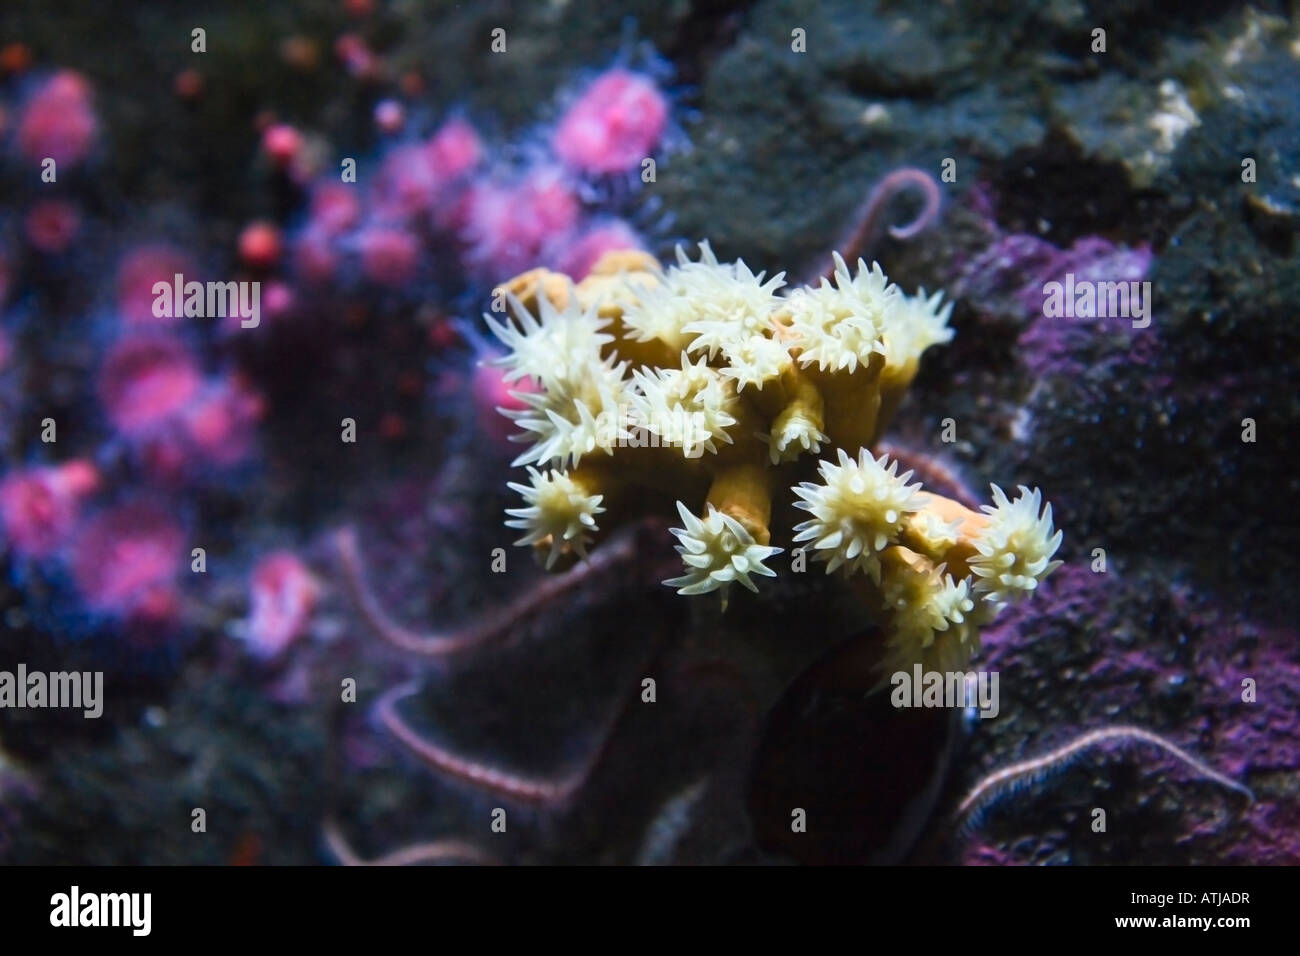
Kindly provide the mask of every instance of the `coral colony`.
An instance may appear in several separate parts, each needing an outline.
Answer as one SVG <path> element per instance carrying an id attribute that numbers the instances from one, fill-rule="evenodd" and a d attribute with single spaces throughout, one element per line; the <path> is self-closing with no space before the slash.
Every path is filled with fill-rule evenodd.
<path id="1" fill-rule="evenodd" d="M 609 530 L 647 512 L 675 512 L 682 574 L 663 582 L 687 596 L 718 593 L 725 605 L 733 584 L 757 592 L 759 579 L 776 576 L 775 557 L 793 547 L 823 562 L 827 573 L 840 570 L 887 627 L 886 673 L 920 664 L 928 671 L 959 671 L 979 647 L 979 632 L 1003 607 L 1028 595 L 1061 563 L 1052 559 L 1062 539 L 1039 492 L 1022 487 L 1013 499 L 996 486 L 981 513 L 922 487 L 875 447 L 928 347 L 951 339 L 942 294 L 906 296 L 876 265 L 851 267 L 836 253 L 833 277 L 815 286 L 783 290 L 783 276 L 754 275 L 743 262 L 721 263 L 704 242 L 694 262 L 679 247 L 676 263 L 665 270 L 645 253 L 611 253 L 580 282 L 541 268 L 522 274 L 500 288 L 513 319 L 485 316 L 507 353 L 496 360 L 525 408 L 502 411 L 518 425 L 525 449 L 513 464 L 527 466 L 527 480 L 509 484 L 522 500 L 505 523 L 524 532 L 516 544 L 536 548 L 548 567 L 589 552 Z"/>
<path id="2" fill-rule="evenodd" d="M 192 547 L 206 536 L 193 519 L 223 476 L 259 468 L 261 424 L 286 409 L 270 407 L 261 381 L 238 365 L 266 343 L 267 327 L 306 321 L 307 305 L 320 329 L 339 316 L 338 294 L 387 310 L 481 294 L 501 278 L 543 263 L 581 278 L 607 251 L 642 249 L 645 242 L 624 215 L 632 208 L 645 160 L 671 151 L 671 101 L 650 73 L 619 65 L 592 74 L 564 98 L 550 121 L 526 132 L 529 144 L 492 144 L 458 111 L 423 130 L 399 99 L 380 99 L 373 112 L 381 149 L 327 169 L 316 134 L 274 117 L 259 126 L 258 148 L 270 177 L 290 191 L 297 207 L 280 221 L 259 219 L 244 223 L 228 253 L 237 279 L 206 276 L 202 255 L 168 239 L 144 237 L 115 253 L 107 336 L 82 381 L 105 429 L 93 447 L 78 446 L 62 456 L 64 422 L 51 419 L 36 461 L 0 469 L 0 539 L 20 584 L 42 578 L 74 587 L 77 610 L 90 626 L 153 631 L 185 624 L 207 584 L 232 572 L 228 561 L 209 571 L 200 557 L 189 570 L 205 572 L 182 587 Z M 64 269 L 86 219 L 79 202 L 63 196 L 64 182 L 103 155 L 104 131 L 90 80 L 73 70 L 59 70 L 29 84 L 21 101 L 0 104 L 0 130 L 9 160 L 37 178 L 51 162 L 57 171 L 22 216 L 23 256 Z M 251 656 L 273 661 L 309 629 L 323 585 L 290 551 L 273 551 L 235 571 L 243 581 L 249 616 L 229 629 Z M 0 384 L 27 378 L 26 354 L 41 350 L 22 315 L 41 295 L 25 283 L 8 232 L 0 248 Z M 496 405 L 519 405 L 495 368 L 460 369 L 443 356 L 429 392 L 441 398 L 471 377 L 472 422 L 493 437 L 505 438 Z M 437 353 L 468 343 L 476 358 L 498 354 L 484 336 L 443 320 L 431 329 L 430 348 Z M 370 76 L 379 62 L 358 37 L 340 37 L 338 56 L 355 76 Z M 199 97 L 203 87 L 192 75 L 177 78 L 177 95 Z M 381 436 L 401 434 L 404 425 L 390 418 L 381 422 Z M 14 407 L 13 421 L 24 415 L 44 409 Z"/>
<path id="3" fill-rule="evenodd" d="M 423 140 L 409 137 L 391 108 L 382 111 L 380 128 L 395 140 L 380 159 L 373 181 L 360 191 L 326 178 L 310 185 L 311 199 L 306 224 L 289 240 L 295 272 L 307 282 L 334 282 L 356 273 L 377 287 L 404 287 L 430 272 L 430 248 L 451 245 L 458 270 L 473 281 L 494 282 L 541 263 L 581 277 L 604 251 L 644 248 L 637 231 L 603 200 L 608 182 L 637 183 L 647 161 L 664 152 L 672 138 L 668 99 L 649 75 L 617 66 L 596 75 L 561 113 L 543 144 L 524 149 L 527 159 L 513 162 L 491 161 L 488 147 L 468 119 L 453 115 Z M 275 166 L 292 168 L 304 145 L 293 129 L 279 124 L 266 130 L 262 148 Z"/>

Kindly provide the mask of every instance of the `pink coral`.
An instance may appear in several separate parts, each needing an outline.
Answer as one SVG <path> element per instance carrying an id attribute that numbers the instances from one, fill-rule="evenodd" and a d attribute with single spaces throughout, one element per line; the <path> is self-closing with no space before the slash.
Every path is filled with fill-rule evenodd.
<path id="1" fill-rule="evenodd" d="M 12 472 L 0 482 L 0 523 L 7 541 L 17 553 L 33 558 L 46 558 L 65 543 L 74 528 L 82 500 L 99 486 L 99 475 L 93 465 L 86 460 L 75 460 L 56 467 L 35 467 Z"/>
<path id="2" fill-rule="evenodd" d="M 662 137 L 667 124 L 669 108 L 666 98 L 650 77 L 617 66 L 598 76 L 565 112 L 552 135 L 552 149 L 565 164 L 585 174 L 610 174 L 634 170 L 649 156 Z"/>
<path id="3" fill-rule="evenodd" d="M 360 255 L 362 272 L 368 280 L 384 286 L 399 286 L 408 282 L 416 276 L 420 265 L 420 245 L 416 237 L 407 230 L 393 226 L 369 226 L 355 238 Z"/>
<path id="4" fill-rule="evenodd" d="M 240 378 L 221 379 L 206 389 L 182 412 L 182 420 L 186 436 L 199 456 L 217 465 L 230 466 L 246 458 L 251 449 L 255 425 L 265 411 L 261 397 L 251 391 Z"/>
<path id="5" fill-rule="evenodd" d="M 93 611 L 124 618 L 160 621 L 173 617 L 179 605 L 175 579 L 182 563 L 185 536 L 179 525 L 161 509 L 151 504 L 138 503 L 119 506 L 101 513 L 86 524 L 77 536 L 71 559 L 72 576 L 85 603 Z"/>
<path id="6" fill-rule="evenodd" d="M 326 236 L 334 236 L 344 232 L 356 224 L 360 217 L 361 208 L 354 186 L 336 182 L 324 182 L 316 187 L 311 196 L 310 209 L 310 225 Z"/>
<path id="7" fill-rule="evenodd" d="M 531 172 L 518 182 L 508 185 L 489 183 L 478 185 L 471 194 L 466 231 L 470 246 L 469 259 L 491 278 L 500 278 L 514 274 L 536 264 L 548 244 L 563 238 L 577 226 L 581 211 L 577 195 L 572 186 L 558 170 L 542 167 Z"/>
<path id="8" fill-rule="evenodd" d="M 295 271 L 304 279 L 311 283 L 322 284 L 332 281 L 337 277 L 341 260 L 341 253 L 336 247 L 332 236 L 323 228 L 313 225 L 298 235 L 293 244 L 293 262 Z"/>
<path id="9" fill-rule="evenodd" d="M 268 158 L 275 167 L 282 169 L 288 168 L 298 156 L 302 146 L 302 137 L 298 130 L 289 124 L 277 123 L 267 127 L 263 134 L 262 147 Z"/>
<path id="10" fill-rule="evenodd" d="M 117 430 L 128 436 L 141 436 L 173 418 L 196 396 L 203 381 L 193 355 L 176 339 L 162 336 L 126 338 L 112 349 L 104 362 L 99 379 L 99 396 L 104 412 Z"/>
<path id="11" fill-rule="evenodd" d="M 505 371 L 501 368 L 481 363 L 473 371 L 472 389 L 479 427 L 486 434 L 502 442 L 507 441 L 514 432 L 511 421 L 503 416 L 502 410 L 521 411 L 529 407 L 526 402 L 516 396 L 517 393 L 528 393 L 536 390 L 527 380 L 508 383 L 505 379 Z"/>
<path id="12" fill-rule="evenodd" d="M 55 74 L 34 92 L 25 105 L 17 126 L 17 146 L 27 159 L 38 163 L 49 157 L 59 164 L 73 165 L 84 159 L 93 147 L 98 121 L 92 106 L 90 85 L 82 75 L 70 70 L 64 70 Z"/>
<path id="13" fill-rule="evenodd" d="M 439 189 L 439 180 L 429 153 L 423 145 L 412 143 L 395 148 L 388 153 L 379 170 L 376 186 L 381 210 L 387 215 L 406 216 L 427 211 L 431 208 Z"/>
<path id="14" fill-rule="evenodd" d="M 580 235 L 559 252 L 556 262 L 557 270 L 568 275 L 576 281 L 585 278 L 597 261 L 608 252 L 626 250 L 644 251 L 645 245 L 632 227 L 622 220 L 612 220 L 592 227 Z"/>
<path id="15" fill-rule="evenodd" d="M 272 658 L 278 656 L 305 631 L 320 594 L 319 584 L 304 563 L 292 552 L 278 551 L 264 557 L 253 570 L 250 583 L 251 611 L 244 636 L 252 652 L 261 658 Z"/>
<path id="16" fill-rule="evenodd" d="M 69 247 L 80 231 L 81 221 L 77 206 L 67 201 L 51 199 L 37 202 L 30 209 L 25 220 L 25 232 L 31 245 L 41 252 L 56 254 L 61 253 Z"/>
<path id="17" fill-rule="evenodd" d="M 187 279 L 197 278 L 193 261 L 184 253 L 168 245 L 155 243 L 140 246 L 130 251 L 119 263 L 116 279 L 117 301 L 119 312 L 128 325 L 168 324 L 175 321 L 175 317 L 159 318 L 153 312 L 155 283 L 164 282 L 171 286 L 179 273 Z"/>
<path id="18" fill-rule="evenodd" d="M 484 149 L 481 139 L 472 125 L 463 119 L 456 118 L 446 121 L 428 141 L 426 148 L 431 164 L 441 183 L 449 183 L 471 172 L 483 159 Z"/>

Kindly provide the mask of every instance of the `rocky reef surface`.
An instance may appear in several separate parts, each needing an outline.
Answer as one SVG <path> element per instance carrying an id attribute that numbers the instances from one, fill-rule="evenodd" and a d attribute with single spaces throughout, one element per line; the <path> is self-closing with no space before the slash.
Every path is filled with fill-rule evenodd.
<path id="1" fill-rule="evenodd" d="M 106 716 L 33 709 L 0 711 L 0 860 L 21 863 L 315 863 L 423 846 L 429 859 L 523 862 L 852 862 L 1290 864 L 1300 862 L 1300 648 L 1294 548 L 1300 481 L 1288 448 L 1300 417 L 1299 97 L 1300 28 L 1272 5 L 1079 2 L 911 4 L 868 2 L 426 4 L 304 1 L 206 13 L 146 5 L 126 30 L 102 3 L 12 4 L 1 11 L 0 480 L 36 480 L 66 512 L 6 525 L 0 567 L 0 669 L 104 671 Z M 555 580 L 514 549 L 502 520 L 512 447 L 500 442 L 499 385 L 476 377 L 492 284 L 514 274 L 518 249 L 576 271 L 588 235 L 617 219 L 622 238 L 667 259 L 675 242 L 708 239 L 719 256 L 762 269 L 818 263 L 841 241 L 874 183 L 905 165 L 928 171 L 944 193 L 940 219 L 916 237 L 871 236 L 869 252 L 906 291 L 944 289 L 955 301 L 952 342 L 928 352 L 884 442 L 982 501 L 989 483 L 1038 486 L 1053 504 L 1065 565 L 987 632 L 973 666 L 1000 673 L 1000 712 L 992 720 L 880 707 L 854 681 L 875 638 L 819 567 L 721 611 L 659 584 L 680 569 L 663 537 L 635 541 L 553 599 L 540 598 L 496 631 L 490 615 Z M 547 172 L 557 161 L 552 131 L 593 80 L 618 65 L 653 78 L 670 118 L 656 137 L 656 177 Z M 209 324 L 183 335 L 184 350 L 120 353 L 133 302 L 124 259 L 157 248 L 143 271 L 263 280 L 263 328 L 252 338 Z M 1253 803 L 1151 746 L 1099 747 L 1004 795 L 962 825 L 950 816 L 984 776 L 1115 724 L 1151 730 L 1253 791 Z M 1044 285 L 1066 277 L 1150 282 L 1149 320 L 1055 318 L 1043 313 Z M 412 655 L 383 643 L 350 587 L 339 528 L 352 528 L 367 583 L 389 622 L 483 639 L 468 653 Z M 354 232 L 318 247 L 320 183 L 354 156 L 367 197 Z M 402 148 L 462 119 L 483 152 L 452 136 L 460 177 L 407 188 Z M 106 513 L 132 528 L 142 578 L 116 583 L 79 565 Z M 412 680 L 404 720 L 443 750 L 441 770 L 419 765 L 397 741 L 377 701 Z M 125 382 L 143 366 L 177 402 L 165 431 L 141 434 Z M 41 95 L 94 112 L 50 141 L 28 120 Z M 421 206 L 421 226 L 376 232 L 391 197 Z M 57 184 L 44 184 L 28 143 L 66 147 Z M 546 226 L 537 234 L 490 214 L 498 197 Z M 786 806 L 804 795 L 810 840 L 791 841 Z M 485 788 L 483 767 L 545 786 Z M 917 213 L 907 193 L 889 208 L 896 223 Z M 337 269 L 311 272 L 321 247 L 339 257 Z M 149 558 L 171 536 L 184 542 L 167 561 Z M 341 419 L 354 418 L 359 441 L 340 444 Z M 201 543 L 209 570 L 193 574 L 189 553 Z M 657 675 L 656 702 L 642 700 L 644 674 Z"/>

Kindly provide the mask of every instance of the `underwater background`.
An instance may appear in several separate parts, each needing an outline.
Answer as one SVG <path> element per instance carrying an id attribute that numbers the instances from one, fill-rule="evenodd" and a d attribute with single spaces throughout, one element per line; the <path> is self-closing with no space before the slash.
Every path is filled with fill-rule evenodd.
<path id="1" fill-rule="evenodd" d="M 113 4 L 8 2 L 0 12 L 0 672 L 102 672 L 102 714 L 0 703 L 0 861 L 15 864 L 637 863 L 1300 864 L 1300 667 L 1295 438 L 1300 417 L 1300 28 L 1286 4 L 1130 2 L 414 2 L 367 0 Z M 721 261 L 811 284 L 834 250 L 876 261 L 903 291 L 944 291 L 952 340 L 930 349 L 876 446 L 953 500 L 987 501 L 989 485 L 1040 489 L 1060 532 L 1059 568 L 985 629 L 970 667 L 1001 675 L 998 714 L 893 707 L 872 678 L 886 634 L 817 563 L 730 597 L 678 595 L 660 582 L 680 574 L 671 509 L 598 543 L 589 560 L 547 571 L 505 523 L 524 476 L 502 407 L 526 408 L 499 366 L 504 347 L 484 318 L 500 285 L 537 266 L 580 280 L 610 251 L 640 250 L 668 264 L 704 240 Z M 1146 322 L 1052 315 L 1045 290 L 1075 280 L 1150 282 Z M 155 284 L 176 277 L 258 288 L 257 316 L 159 310 Z"/>

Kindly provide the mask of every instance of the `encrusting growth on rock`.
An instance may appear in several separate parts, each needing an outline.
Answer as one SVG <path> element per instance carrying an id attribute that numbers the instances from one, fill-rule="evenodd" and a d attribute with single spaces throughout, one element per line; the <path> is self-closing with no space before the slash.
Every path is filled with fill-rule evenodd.
<path id="1" fill-rule="evenodd" d="M 536 548 L 549 568 L 565 556 L 584 557 L 609 529 L 648 514 L 678 513 L 682 526 L 674 530 L 685 573 L 664 582 L 686 596 L 718 591 L 725 603 L 733 583 L 757 592 L 757 578 L 777 575 L 771 559 L 788 548 L 804 548 L 830 572 L 842 571 L 885 624 L 887 667 L 963 668 L 979 644 L 978 631 L 1006 605 L 1030 593 L 1061 562 L 1052 560 L 1062 540 L 1038 491 L 1022 487 L 1013 501 L 994 485 L 992 503 L 975 512 L 957 501 L 926 491 L 885 454 L 872 453 L 928 348 L 952 339 L 942 294 L 907 296 L 876 266 L 859 260 L 855 270 L 835 254 L 833 275 L 815 286 L 785 290 L 784 273 L 766 279 L 741 262 L 721 263 L 704 242 L 695 261 L 680 249 L 667 270 L 643 252 L 609 252 L 580 283 L 543 268 L 524 273 L 500 287 L 513 318 L 485 317 L 507 352 L 497 360 L 527 409 L 503 412 L 519 423 L 530 484 L 510 483 L 525 503 L 508 511 L 508 525 L 525 533 L 516 543 Z M 794 524 L 794 508 L 808 515 Z"/>

